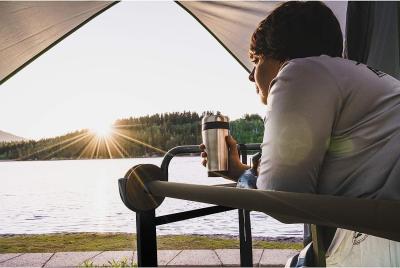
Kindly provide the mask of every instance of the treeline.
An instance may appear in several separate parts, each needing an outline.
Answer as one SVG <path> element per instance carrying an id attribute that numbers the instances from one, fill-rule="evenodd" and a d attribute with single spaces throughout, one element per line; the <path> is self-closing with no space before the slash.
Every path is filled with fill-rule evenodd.
<path id="1" fill-rule="evenodd" d="M 0 160 L 39 160 L 62 159 L 96 159 L 161 156 L 167 151 L 175 146 L 201 144 L 201 119 L 206 113 L 200 115 L 194 112 L 186 112 L 178 113 L 172 113 L 156 114 L 134 118 L 122 119 L 115 121 L 111 135 L 107 137 L 100 137 L 88 130 L 82 130 L 66 134 L 62 136 L 34 141 L 0 143 Z M 263 121 L 259 115 L 246 115 L 240 119 L 231 121 L 230 126 L 231 133 L 239 143 L 261 143 L 263 134 Z"/>

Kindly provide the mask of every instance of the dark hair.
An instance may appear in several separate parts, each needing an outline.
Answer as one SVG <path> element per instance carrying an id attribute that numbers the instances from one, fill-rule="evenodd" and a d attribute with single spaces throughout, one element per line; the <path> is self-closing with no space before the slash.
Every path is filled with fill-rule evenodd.
<path id="1" fill-rule="evenodd" d="M 296 1 L 290 1 L 282 4 L 270 13 L 259 25 L 252 36 L 249 54 L 251 59 L 255 56 L 265 55 L 280 61 L 313 56 L 318 56 L 324 54 L 334 57 L 342 55 L 343 45 L 343 39 L 342 34 L 338 20 L 329 7 L 321 2 L 313 1 L 304 2 Z"/>

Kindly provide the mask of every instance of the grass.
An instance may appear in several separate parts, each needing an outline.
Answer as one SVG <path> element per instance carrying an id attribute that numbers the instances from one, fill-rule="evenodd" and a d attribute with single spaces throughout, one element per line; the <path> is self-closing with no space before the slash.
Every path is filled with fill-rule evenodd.
<path id="1" fill-rule="evenodd" d="M 126 259 L 121 260 L 117 261 L 113 259 L 114 260 L 108 261 L 108 263 L 99 267 L 111 267 L 114 268 L 131 267 L 137 267 L 137 264 L 132 261 L 130 262 Z M 79 268 L 88 267 L 97 267 L 99 266 L 94 265 L 93 262 L 89 261 L 85 261 L 82 265 L 79 266 Z"/>
<path id="2" fill-rule="evenodd" d="M 111 251 L 136 250 L 136 235 L 124 233 L 58 233 L 56 234 L 30 235 L 4 235 L 0 236 L 0 253 L 55 252 L 82 251 Z M 167 236 L 159 236 L 157 239 L 157 248 L 161 250 L 166 249 L 231 249 L 239 248 L 239 239 L 232 237 L 206 236 L 189 235 L 172 235 Z M 282 242 L 275 242 L 259 240 L 253 240 L 253 248 L 268 249 L 302 249 L 302 243 Z"/>

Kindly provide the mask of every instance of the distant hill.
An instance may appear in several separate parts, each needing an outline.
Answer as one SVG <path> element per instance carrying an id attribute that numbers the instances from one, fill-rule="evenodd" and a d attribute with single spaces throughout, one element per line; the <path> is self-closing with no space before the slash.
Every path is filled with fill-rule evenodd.
<path id="1" fill-rule="evenodd" d="M 0 142 L 9 142 L 24 141 L 25 139 L 21 137 L 14 135 L 10 133 L 5 132 L 0 130 Z"/>
<path id="2" fill-rule="evenodd" d="M 177 112 L 171 113 L 157 114 L 133 118 L 134 117 L 116 120 L 113 126 L 113 134 L 106 138 L 97 136 L 93 133 L 86 129 L 69 133 L 61 136 L 43 139 L 37 141 L 33 140 L 26 140 L 22 142 L 14 142 L 0 143 L 0 160 L 40 160 L 63 159 L 99 159 L 116 158 L 139 157 L 162 156 L 170 149 L 176 146 L 199 144 L 202 142 L 201 131 L 201 119 L 205 113 L 200 115 L 194 112 Z M 231 133 L 239 143 L 260 143 L 262 140 L 264 127 L 262 118 L 258 115 L 245 115 L 241 118 L 230 122 L 230 129 Z"/>

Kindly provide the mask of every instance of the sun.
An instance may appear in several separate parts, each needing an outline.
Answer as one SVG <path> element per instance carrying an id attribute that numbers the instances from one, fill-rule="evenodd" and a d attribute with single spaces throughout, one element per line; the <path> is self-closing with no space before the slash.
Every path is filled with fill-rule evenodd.
<path id="1" fill-rule="evenodd" d="M 113 125 L 108 123 L 96 123 L 90 127 L 90 131 L 97 137 L 102 138 L 108 138 L 112 136 L 113 130 Z"/>

